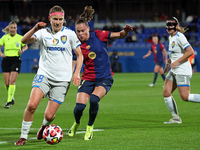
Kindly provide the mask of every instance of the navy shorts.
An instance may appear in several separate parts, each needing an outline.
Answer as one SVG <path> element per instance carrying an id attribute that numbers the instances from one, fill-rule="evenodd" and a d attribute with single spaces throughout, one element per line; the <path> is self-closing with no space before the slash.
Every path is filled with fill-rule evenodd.
<path id="1" fill-rule="evenodd" d="M 95 81 L 93 81 L 81 80 L 81 83 L 78 89 L 78 92 L 83 92 L 88 94 L 91 95 L 94 90 L 95 87 L 102 86 L 106 89 L 106 93 L 109 91 L 112 86 L 113 82 L 114 81 L 112 77 L 109 78 L 103 79 L 102 79 Z"/>
<path id="2" fill-rule="evenodd" d="M 2 68 L 2 72 L 9 72 L 14 71 L 19 73 L 21 68 L 21 62 L 22 62 L 20 57 L 5 57 L 7 58 L 3 58 L 1 66 Z"/>
<path id="3" fill-rule="evenodd" d="M 155 64 L 158 65 L 162 67 L 164 63 L 164 61 L 160 61 Z"/>

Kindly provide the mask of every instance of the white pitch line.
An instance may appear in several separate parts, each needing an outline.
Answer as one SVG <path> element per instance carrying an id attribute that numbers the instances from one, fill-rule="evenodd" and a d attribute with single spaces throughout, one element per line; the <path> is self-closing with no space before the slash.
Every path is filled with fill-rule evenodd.
<path id="1" fill-rule="evenodd" d="M 13 143 L 17 141 L 3 141 L 1 142 L 0 143 L 1 144 L 10 143 L 14 142 Z M 104 131 L 104 129 L 93 129 L 93 132 Z M 1 129 L 14 129 L 12 130 L 16 129 L 14 130 L 18 129 L 22 129 L 20 128 L 0 128 Z M 76 132 L 76 134 L 86 133 L 86 131 L 79 131 L 81 132 Z M 36 137 L 32 138 L 28 138 L 27 140 L 34 140 L 38 138 Z M 30 129 L 34 130 L 38 130 L 40 129 L 32 128 Z M 63 134 L 66 135 L 68 135 L 68 133 Z M 70 130 L 68 129 L 63 129 L 66 130 Z"/>

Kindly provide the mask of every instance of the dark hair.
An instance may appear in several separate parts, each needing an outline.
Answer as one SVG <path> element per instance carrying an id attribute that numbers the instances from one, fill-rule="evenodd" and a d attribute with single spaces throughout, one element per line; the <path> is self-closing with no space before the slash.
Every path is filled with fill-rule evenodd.
<path id="1" fill-rule="evenodd" d="M 93 19 L 93 15 L 95 11 L 94 10 L 92 7 L 93 6 L 85 6 L 84 11 L 80 16 L 80 18 L 76 21 L 75 25 L 83 23 L 87 24 L 85 25 L 88 26 L 88 22 L 89 22 Z"/>

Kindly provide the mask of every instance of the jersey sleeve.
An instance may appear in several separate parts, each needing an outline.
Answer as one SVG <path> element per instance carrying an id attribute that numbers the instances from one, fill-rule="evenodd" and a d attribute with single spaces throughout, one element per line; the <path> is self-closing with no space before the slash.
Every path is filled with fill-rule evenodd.
<path id="1" fill-rule="evenodd" d="M 181 37 L 179 39 L 178 37 L 178 42 L 181 47 L 181 48 L 185 50 L 186 48 L 190 46 L 190 45 L 185 36 L 183 34 L 179 36 Z"/>
<path id="2" fill-rule="evenodd" d="M 6 36 L 3 36 L 0 40 L 0 45 L 3 46 L 4 44 L 4 37 Z"/>
<path id="3" fill-rule="evenodd" d="M 95 30 L 95 32 L 98 38 L 102 41 L 108 41 L 108 40 L 110 37 L 111 32 L 110 31 L 100 30 Z"/>
<path id="4" fill-rule="evenodd" d="M 70 39 L 71 41 L 70 40 L 72 49 L 76 49 L 77 47 L 81 45 L 81 43 L 78 38 L 74 31 L 72 31 Z"/>
<path id="5" fill-rule="evenodd" d="M 37 31 L 33 34 L 36 38 L 37 42 L 40 41 L 41 41 L 42 37 L 42 30 L 45 30 L 43 29 Z"/>
<path id="6" fill-rule="evenodd" d="M 160 49 L 163 50 L 165 48 L 163 44 L 161 42 L 160 44 Z"/>

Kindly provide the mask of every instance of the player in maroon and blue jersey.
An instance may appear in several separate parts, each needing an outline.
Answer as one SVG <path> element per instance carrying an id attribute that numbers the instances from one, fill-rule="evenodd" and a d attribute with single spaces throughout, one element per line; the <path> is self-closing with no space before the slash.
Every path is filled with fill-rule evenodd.
<path id="1" fill-rule="evenodd" d="M 155 65 L 156 63 L 154 70 L 154 78 L 153 83 L 149 84 L 150 87 L 153 87 L 154 86 L 157 79 L 158 73 L 159 71 L 161 75 L 163 80 L 165 81 L 165 77 L 163 69 L 163 64 L 167 62 L 167 53 L 163 44 L 161 43 L 159 43 L 158 38 L 157 36 L 153 36 L 152 39 L 153 42 L 150 49 L 147 54 L 143 56 L 143 60 L 144 59 L 149 56 L 150 56 L 152 52 L 154 56 Z"/>
<path id="2" fill-rule="evenodd" d="M 104 97 L 110 89 L 113 83 L 113 79 L 111 74 L 111 70 L 108 53 L 107 52 L 107 43 L 109 39 L 115 38 L 125 38 L 132 29 L 131 25 L 126 25 L 121 32 L 113 32 L 96 30 L 90 33 L 90 29 L 88 23 L 93 17 L 94 11 L 91 6 L 86 6 L 83 12 L 80 17 L 76 22 L 75 26 L 76 30 L 76 34 L 81 42 L 81 48 L 84 59 L 84 71 L 81 78 L 81 83 L 79 87 L 76 101 L 76 105 L 74 109 L 74 113 L 75 121 L 73 125 L 69 131 L 69 136 L 74 136 L 79 125 L 81 117 L 88 101 L 90 99 L 89 117 L 89 121 L 88 123 L 84 140 L 91 140 L 93 135 L 92 133 L 94 125 L 94 122 L 98 112 L 100 99 Z"/>

